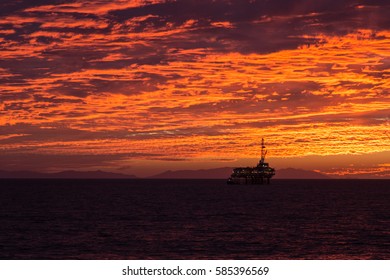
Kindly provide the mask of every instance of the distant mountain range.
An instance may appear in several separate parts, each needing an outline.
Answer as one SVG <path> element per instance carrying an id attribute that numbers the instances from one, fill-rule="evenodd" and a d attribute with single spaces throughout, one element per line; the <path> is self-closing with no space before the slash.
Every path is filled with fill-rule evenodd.
<path id="1" fill-rule="evenodd" d="M 150 177 L 148 178 L 157 179 L 194 179 L 198 178 L 203 179 L 227 179 L 230 175 L 232 171 L 232 167 L 225 167 L 223 168 L 206 169 L 194 170 L 181 170 L 173 171 L 169 170 L 159 174 Z"/>
<path id="2" fill-rule="evenodd" d="M 32 179 L 36 178 L 49 179 L 135 179 L 139 177 L 131 175 L 101 171 L 75 171 L 71 170 L 54 173 L 45 173 L 29 171 L 0 171 L 0 179 L 9 178 Z M 148 177 L 145 179 L 227 179 L 230 175 L 232 171 L 232 167 L 225 167 L 221 168 L 192 170 L 179 170 L 173 171 L 169 170 L 153 176 Z M 349 178 L 362 179 L 385 179 L 390 177 L 386 176 L 374 176 L 368 177 L 367 175 L 363 176 L 356 175 L 352 176 L 338 176 L 330 177 L 324 174 L 318 172 L 292 168 L 287 168 L 283 169 L 276 169 L 276 175 L 272 178 L 277 179 L 345 179 Z"/>
<path id="3" fill-rule="evenodd" d="M 332 179 L 332 178 L 319 172 L 300 169 L 291 168 L 287 168 L 285 169 L 281 169 L 276 171 L 276 173 L 274 177 L 276 179 Z"/>
<path id="4" fill-rule="evenodd" d="M 84 172 L 80 171 L 74 171 L 72 170 L 55 173 L 44 173 L 28 171 L 0 171 L 0 178 L 9 178 L 32 179 L 36 179 L 40 178 L 45 179 L 132 179 L 137 178 L 136 176 L 117 173 L 106 172 L 98 170 L 99 171 L 88 171 Z"/>
<path id="5" fill-rule="evenodd" d="M 28 171 L 4 171 L 0 170 L 0 179 L 10 178 L 31 179 L 113 179 L 137 179 L 137 176 L 119 173 L 107 172 L 99 170 L 95 171 L 77 171 L 71 170 L 54 173 L 47 173 Z M 232 167 L 224 167 L 222 168 L 191 170 L 179 170 L 173 171 L 169 170 L 144 179 L 227 179 L 230 175 L 232 171 Z M 366 174 L 360 175 L 359 174 L 340 176 L 328 176 L 319 172 L 292 168 L 286 168 L 284 169 L 277 169 L 276 174 L 272 179 L 390 179 L 390 176 L 374 175 L 370 176 Z"/>
<path id="6" fill-rule="evenodd" d="M 167 171 L 156 175 L 149 178 L 160 179 L 192 179 L 196 178 L 209 179 L 227 179 L 230 175 L 232 171 L 232 167 L 226 167 L 222 168 L 208 169 L 193 170 L 189 170 Z M 291 168 L 285 169 L 278 169 L 274 178 L 277 179 L 332 179 L 325 175 L 318 172 Z"/>

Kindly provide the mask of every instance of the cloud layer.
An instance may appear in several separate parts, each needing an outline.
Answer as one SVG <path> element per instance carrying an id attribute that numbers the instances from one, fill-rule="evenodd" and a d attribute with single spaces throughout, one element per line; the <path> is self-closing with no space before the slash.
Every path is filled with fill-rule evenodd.
<path id="1" fill-rule="evenodd" d="M 390 5 L 382 1 L 292 1 L 287 0 L 267 1 L 197 1 L 123 0 L 71 1 L 40 0 L 36 1 L 19 1 L 0 5 L 0 141 L 3 157 L 0 167 L 5 169 L 32 168 L 55 170 L 66 168 L 123 168 L 144 160 L 164 164 L 168 161 L 223 161 L 257 157 L 259 140 L 264 136 L 270 143 L 271 155 L 276 158 L 316 155 L 360 154 L 390 151 L 389 121 L 390 55 Z M 385 162 L 378 162 L 384 169 L 389 170 Z"/>

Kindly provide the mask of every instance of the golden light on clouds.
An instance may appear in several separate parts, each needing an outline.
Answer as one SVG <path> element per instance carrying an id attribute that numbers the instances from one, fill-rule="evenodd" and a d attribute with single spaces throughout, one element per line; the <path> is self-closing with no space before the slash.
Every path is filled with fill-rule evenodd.
<path id="1" fill-rule="evenodd" d="M 215 162 L 216 166 L 226 166 L 226 161 L 254 159 L 258 156 L 258 144 L 261 138 L 266 138 L 272 159 L 311 156 L 356 155 L 386 153 L 390 151 L 389 127 L 390 99 L 390 33 L 389 29 L 363 25 L 338 34 L 324 31 L 327 23 L 320 12 L 268 16 L 266 21 L 259 14 L 248 20 L 194 18 L 196 12 L 175 21 L 170 14 L 159 14 L 164 5 L 175 5 L 161 1 L 98 1 L 87 3 L 77 1 L 69 4 L 26 7 L 22 13 L 11 13 L 0 21 L 7 28 L 0 32 L 2 49 L 0 69 L 1 89 L 0 122 L 2 151 L 13 165 L 2 162 L 2 167 L 15 169 L 20 163 L 20 154 L 39 156 L 103 157 L 97 161 L 75 163 L 75 168 L 103 168 L 114 170 L 124 165 L 137 165 L 137 161 L 148 161 L 162 170 L 168 161 L 199 162 L 199 168 L 206 162 Z M 326 172 L 339 174 L 372 171 L 374 167 L 345 168 Z M 292 21 L 303 25 L 283 34 L 272 33 Z M 379 160 L 376 167 L 386 174 L 389 170 L 388 161 Z M 355 10 L 364 19 L 361 13 L 373 10 L 359 5 Z M 70 166 L 59 162 L 58 170 Z M 54 169 L 42 164 L 41 169 Z M 40 16 L 44 12 L 50 21 Z"/>

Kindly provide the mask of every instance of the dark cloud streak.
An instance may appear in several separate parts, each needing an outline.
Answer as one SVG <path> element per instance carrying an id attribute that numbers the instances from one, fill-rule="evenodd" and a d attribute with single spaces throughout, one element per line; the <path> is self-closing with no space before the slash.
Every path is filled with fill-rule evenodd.
<path id="1" fill-rule="evenodd" d="M 358 134 L 362 125 L 371 134 L 379 133 L 371 143 L 377 144 L 380 131 L 385 127 L 389 112 L 383 109 L 388 97 L 389 61 L 388 54 L 388 31 L 390 27 L 390 4 L 385 1 L 351 0 L 340 1 L 326 0 L 268 0 L 254 1 L 233 0 L 207 1 L 203 0 L 118 2 L 101 0 L 91 1 L 22 0 L 18 1 L 3 1 L 0 5 L 0 121 L 0 143 L 7 147 L 5 155 L 0 161 L 0 167 L 15 168 L 32 166 L 35 162 L 48 161 L 36 166 L 45 169 L 55 166 L 61 168 L 69 167 L 77 157 L 74 153 L 86 155 L 77 162 L 79 167 L 109 164 L 134 157 L 154 159 L 185 159 L 189 156 L 214 158 L 221 155 L 205 153 L 198 148 L 211 147 L 229 148 L 226 139 L 232 137 L 239 152 L 246 153 L 240 143 L 246 143 L 263 131 L 283 142 L 294 142 L 286 131 L 299 136 L 297 143 L 318 143 L 316 153 L 324 152 L 321 144 L 329 123 L 339 130 L 339 140 L 334 140 L 333 153 L 340 153 L 342 144 L 349 140 L 362 150 Z M 234 152 L 223 157 L 235 158 Z M 112 154 L 100 155 L 110 149 Z M 349 122 L 357 127 L 348 127 Z"/>

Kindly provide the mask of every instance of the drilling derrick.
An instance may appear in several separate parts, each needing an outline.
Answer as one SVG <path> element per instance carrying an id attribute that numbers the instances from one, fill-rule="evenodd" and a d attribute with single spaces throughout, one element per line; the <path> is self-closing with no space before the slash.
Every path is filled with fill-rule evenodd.
<path id="1" fill-rule="evenodd" d="M 261 154 L 260 163 L 259 161 L 260 165 L 263 165 L 265 162 L 265 157 L 267 153 L 267 150 L 264 148 L 266 148 L 264 142 L 264 138 L 262 138 L 261 147 Z"/>

